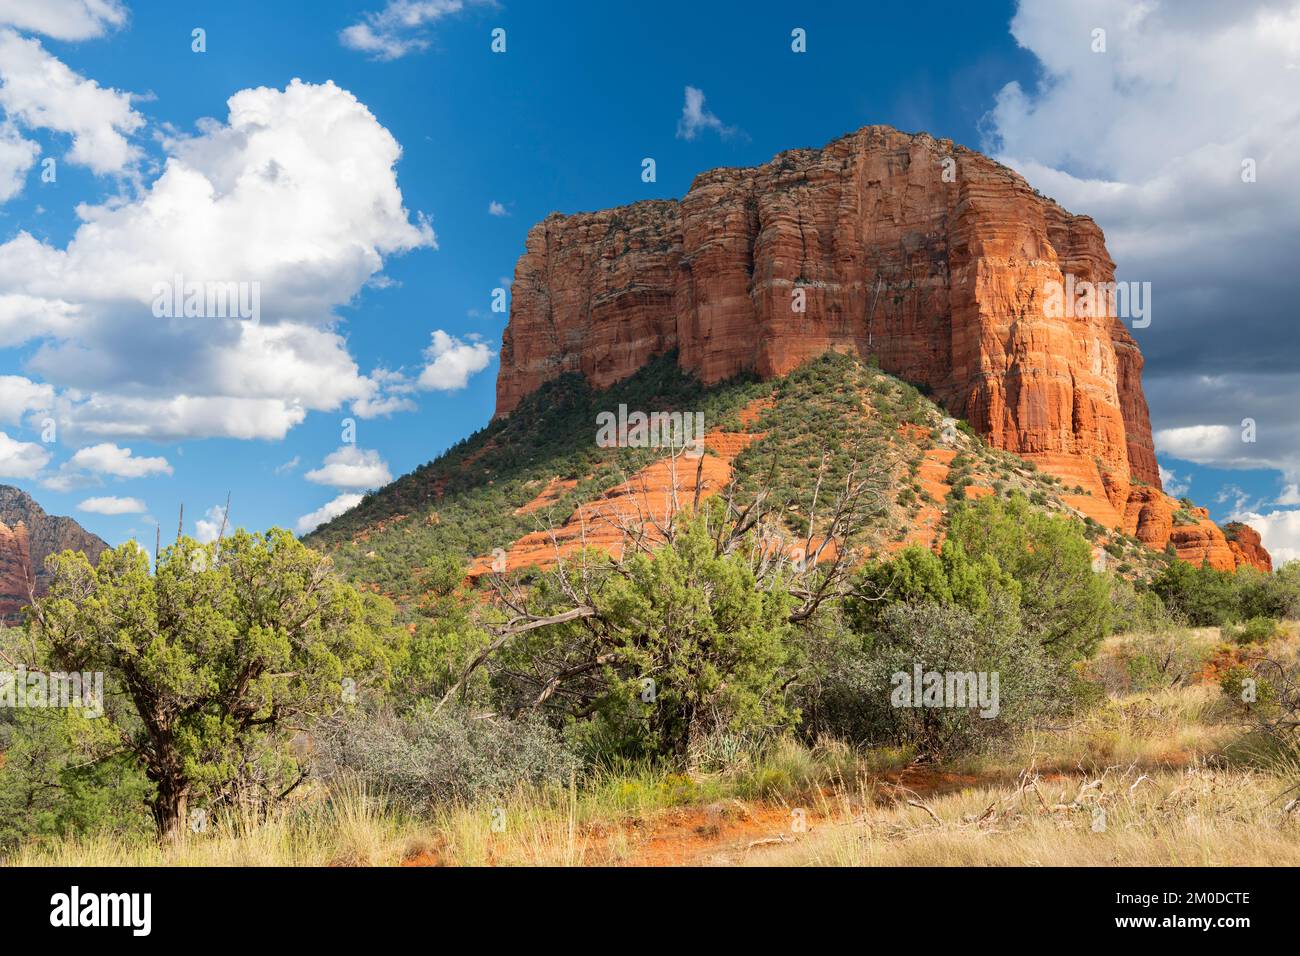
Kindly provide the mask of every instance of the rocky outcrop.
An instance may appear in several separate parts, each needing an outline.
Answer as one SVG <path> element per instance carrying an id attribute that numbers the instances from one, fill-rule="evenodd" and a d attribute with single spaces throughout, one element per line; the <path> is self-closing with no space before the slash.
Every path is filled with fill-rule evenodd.
<path id="1" fill-rule="evenodd" d="M 1266 572 L 1272 572 L 1272 558 L 1262 544 L 1260 534 L 1249 526 L 1239 522 L 1231 522 L 1224 525 L 1223 531 L 1227 539 L 1229 549 L 1233 554 L 1238 566 L 1247 564 Z"/>
<path id="2" fill-rule="evenodd" d="M 510 316 L 501 347 L 496 416 L 506 415 L 530 392 L 563 373 L 578 373 L 599 389 L 628 377 L 654 356 L 676 349 L 679 364 L 709 385 L 746 372 L 778 377 L 833 348 L 874 360 L 886 371 L 918 385 L 998 447 L 1025 457 L 1063 480 L 1068 504 L 1112 529 L 1133 528 L 1157 549 L 1173 541 L 1181 556 L 1227 568 L 1262 561 L 1245 544 L 1237 550 L 1208 519 L 1176 528 L 1163 497 L 1141 377 L 1143 357 L 1124 324 L 1102 307 L 1062 310 L 1049 307 L 1050 289 L 1113 282 L 1115 268 L 1098 225 L 1039 194 L 1011 169 L 952 142 L 871 125 L 818 149 L 788 150 L 758 168 L 713 170 L 699 175 L 682 201 L 649 201 L 593 213 L 550 216 L 531 229 L 514 275 Z"/>
<path id="3" fill-rule="evenodd" d="M 1124 519 L 1124 532 L 1136 537 L 1145 545 L 1154 550 L 1163 550 L 1168 544 L 1173 526 L 1173 516 L 1178 506 L 1176 502 L 1155 488 L 1145 487 L 1134 487 L 1128 498 Z"/>
<path id="4" fill-rule="evenodd" d="M 1237 567 L 1237 562 L 1223 532 L 1209 518 L 1208 511 L 1203 508 L 1185 509 L 1191 520 L 1181 524 L 1176 513 L 1174 524 L 1170 532 L 1169 540 L 1180 559 L 1197 566 L 1206 563 L 1217 570 L 1232 571 Z"/>
<path id="5" fill-rule="evenodd" d="M 875 358 L 884 369 L 924 388 L 1003 449 L 1066 466 L 1074 480 L 1103 494 L 1103 474 L 1159 486 L 1147 409 L 1140 385 L 1142 358 L 1126 328 L 1106 314 L 1053 316 L 1044 305 L 1049 282 L 1109 282 L 1115 272 L 1100 229 L 1088 217 L 1071 215 L 1004 166 L 946 140 L 876 126 L 865 128 L 823 147 L 790 151 L 755 169 L 718 169 L 700 175 L 682 201 L 654 201 L 588 214 L 551 216 L 531 230 L 512 285 L 511 319 L 503 338 L 496 413 L 503 416 L 543 381 L 575 371 L 600 388 L 626 377 L 655 355 L 677 348 L 679 363 L 710 384 L 746 371 L 775 377 L 832 348 Z"/>
<path id="6" fill-rule="evenodd" d="M 1130 493 L 1124 516 L 1124 531 L 1135 536 L 1147 546 L 1155 550 L 1163 550 L 1172 545 L 1179 558 L 1197 566 L 1207 562 L 1216 569 L 1230 572 L 1246 564 L 1269 573 L 1272 568 L 1271 558 L 1261 544 L 1259 534 L 1245 524 L 1231 523 L 1221 529 L 1210 520 L 1208 513 L 1204 508 L 1190 507 L 1151 487 L 1135 486 Z"/>
<path id="7" fill-rule="evenodd" d="M 472 579 L 496 571 L 512 571 L 524 567 L 549 567 L 590 547 L 620 557 L 629 543 L 640 539 L 658 545 L 664 538 L 658 527 L 684 506 L 684 498 L 703 501 L 725 489 L 732 476 L 732 462 L 745 447 L 763 437 L 762 433 L 728 432 L 716 428 L 705 435 L 706 454 L 694 458 L 683 455 L 658 459 L 594 500 L 581 505 L 561 524 L 525 535 L 500 554 L 475 557 L 467 574 Z M 557 478 L 548 484 L 541 495 L 516 510 L 515 514 L 540 512 L 550 504 L 545 500 L 556 488 Z M 741 416 L 742 421 L 751 420 L 763 402 L 753 401 Z"/>
<path id="8" fill-rule="evenodd" d="M 12 527 L 0 521 L 0 622 L 15 623 L 20 620 L 22 607 L 29 601 L 29 589 L 35 586 L 32 564 L 30 558 L 30 542 L 26 524 L 20 521 Z"/>
<path id="9" fill-rule="evenodd" d="M 14 487 L 0 485 L 0 623 L 15 625 L 22 621 L 21 609 L 28 604 L 33 589 L 38 596 L 48 589 L 49 576 L 44 564 L 46 557 L 65 550 L 84 551 L 93 563 L 107 546 L 103 540 L 87 531 L 71 518 L 48 515 L 29 495 Z"/>

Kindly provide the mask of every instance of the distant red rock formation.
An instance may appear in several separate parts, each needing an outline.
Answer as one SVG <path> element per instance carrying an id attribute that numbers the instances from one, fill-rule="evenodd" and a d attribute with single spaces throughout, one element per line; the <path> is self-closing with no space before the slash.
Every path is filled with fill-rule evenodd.
<path id="1" fill-rule="evenodd" d="M 84 530 L 74 519 L 48 515 L 30 496 L 15 487 L 0 485 L 0 624 L 16 625 L 22 622 L 21 609 L 29 603 L 32 590 L 39 596 L 45 593 L 50 580 L 44 565 L 45 557 L 65 550 L 84 551 L 94 563 L 107 545 L 103 540 Z"/>
<path id="2" fill-rule="evenodd" d="M 25 522 L 19 521 L 12 527 L 0 521 L 0 622 L 15 623 L 21 620 L 21 608 L 29 602 L 29 589 L 36 587 L 30 553 L 30 539 Z"/>

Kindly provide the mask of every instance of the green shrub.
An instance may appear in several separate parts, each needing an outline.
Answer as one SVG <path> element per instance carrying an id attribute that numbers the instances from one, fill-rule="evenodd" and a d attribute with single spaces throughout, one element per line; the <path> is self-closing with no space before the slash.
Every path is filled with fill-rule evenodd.
<path id="1" fill-rule="evenodd" d="M 905 746 L 933 756 L 948 756 L 980 749 L 1020 728 L 1037 715 L 1068 710 L 1074 702 L 1069 674 L 1036 639 L 1021 628 L 1012 602 L 1000 596 L 983 616 L 955 604 L 892 604 L 882 612 L 870 650 L 851 657 L 826 683 L 816 712 L 817 730 L 863 744 Z M 910 692 L 918 667 L 922 675 L 933 673 L 950 680 L 960 674 L 981 675 L 995 705 L 987 709 L 967 699 L 965 707 L 946 697 L 940 706 L 925 706 L 926 698 L 915 702 Z"/>
<path id="2" fill-rule="evenodd" d="M 400 804 L 423 810 L 442 802 L 503 796 L 520 785 L 541 785 L 567 782 L 580 764 L 555 730 L 539 719 L 514 720 L 478 715 L 457 708 L 434 713 L 427 707 L 403 717 L 387 712 L 337 721 L 321 727 L 317 735 L 327 776 L 353 775 Z"/>
<path id="3" fill-rule="evenodd" d="M 955 506 L 950 520 L 949 537 L 974 559 L 988 555 L 1020 584 L 1020 602 L 1025 628 L 1045 645 L 1053 656 L 1066 662 L 1089 656 L 1109 630 L 1110 614 L 1107 579 L 1092 572 L 1091 548 L 1076 521 L 1032 510 L 1023 496 L 1015 495 L 1005 502 L 988 496 L 975 503 Z"/>
<path id="4" fill-rule="evenodd" d="M 1178 614 L 1193 626 L 1219 626 L 1239 616 L 1239 604 L 1233 576 L 1216 570 L 1204 562 L 1199 569 L 1183 561 L 1173 560 L 1154 578 L 1150 586 L 1170 610 Z"/>
<path id="5" fill-rule="evenodd" d="M 1225 697 L 1229 699 L 1235 708 L 1266 720 L 1275 715 L 1278 709 L 1278 691 L 1270 679 L 1243 665 L 1239 665 L 1226 672 L 1220 680 L 1220 688 Z"/>
<path id="6" fill-rule="evenodd" d="M 1224 637 L 1240 645 L 1259 644 L 1265 644 L 1272 640 L 1279 633 L 1279 622 L 1271 618 L 1260 616 L 1251 618 L 1239 625 L 1230 625 L 1224 628 Z"/>

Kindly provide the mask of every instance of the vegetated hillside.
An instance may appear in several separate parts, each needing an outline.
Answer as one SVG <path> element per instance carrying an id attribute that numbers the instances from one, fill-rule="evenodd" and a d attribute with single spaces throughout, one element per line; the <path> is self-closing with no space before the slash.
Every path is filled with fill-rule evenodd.
<path id="1" fill-rule="evenodd" d="M 515 545 L 528 535 L 543 543 L 526 554 L 540 556 L 553 533 L 583 506 L 596 507 L 620 493 L 645 488 L 652 464 L 667 457 L 663 449 L 601 448 L 596 445 L 596 415 L 624 404 L 633 411 L 702 411 L 711 438 L 706 456 L 726 455 L 728 488 L 710 487 L 706 493 L 732 493 L 742 505 L 762 491 L 783 504 L 784 534 L 792 540 L 823 529 L 809 526 L 820 476 L 822 500 L 857 466 L 859 476 L 873 473 L 885 491 L 859 541 L 843 543 L 873 555 L 891 552 L 913 542 L 932 546 L 943 540 L 949 506 L 954 500 L 1021 493 L 1040 509 L 1076 515 L 1098 548 L 1098 562 L 1134 576 L 1147 576 L 1171 557 L 1145 548 L 1136 539 L 1103 528 L 1064 504 L 1062 482 L 1015 455 L 992 448 L 912 386 L 850 356 L 830 352 L 781 378 L 764 382 L 741 378 L 708 389 L 680 370 L 671 352 L 606 391 L 595 392 L 576 374 L 546 383 L 507 418 L 496 420 L 441 456 L 366 498 L 357 507 L 307 536 L 308 544 L 331 553 L 346 576 L 405 601 L 420 591 L 418 572 L 437 556 L 451 556 L 469 565 L 498 549 L 511 553 L 510 570 L 517 568 Z M 677 470 L 683 506 L 690 507 L 698 464 L 683 456 Z"/>

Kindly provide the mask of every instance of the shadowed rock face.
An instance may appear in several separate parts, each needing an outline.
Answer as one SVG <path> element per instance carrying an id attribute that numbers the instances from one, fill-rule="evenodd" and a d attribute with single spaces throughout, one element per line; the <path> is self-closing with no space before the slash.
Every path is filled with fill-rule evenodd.
<path id="1" fill-rule="evenodd" d="M 1119 495 L 1112 524 L 1118 524 L 1131 479 L 1160 487 L 1147 408 L 1140 384 L 1142 357 L 1125 327 L 1105 314 L 1049 318 L 1043 303 L 1048 282 L 1113 280 L 1114 267 L 1097 224 L 1035 193 L 1019 175 L 987 158 L 946 141 L 877 126 L 865 128 L 818 149 L 790 151 L 755 169 L 718 169 L 702 174 L 682 201 L 657 201 L 575 216 L 552 215 L 532 229 L 516 271 L 497 387 L 497 416 L 508 414 L 525 394 L 564 372 L 579 372 L 598 388 L 629 376 L 654 355 L 677 348 L 680 365 L 710 384 L 749 370 L 765 377 L 781 375 L 831 348 L 875 358 L 885 370 L 922 387 L 1000 447 L 1028 457 L 1101 494 L 1108 476 Z"/>
<path id="2" fill-rule="evenodd" d="M 47 590 L 50 578 L 44 567 L 45 557 L 65 550 L 84 551 L 94 563 L 108 546 L 103 540 L 87 531 L 71 518 L 48 515 L 29 495 L 15 487 L 0 485 L 0 623 L 15 625 L 22 622 L 21 608 L 29 603 L 30 588 L 39 596 Z"/>

